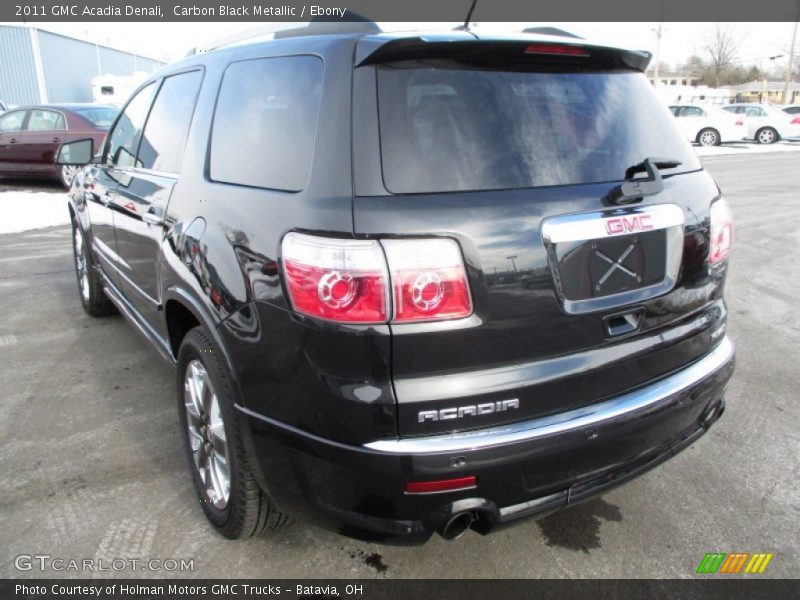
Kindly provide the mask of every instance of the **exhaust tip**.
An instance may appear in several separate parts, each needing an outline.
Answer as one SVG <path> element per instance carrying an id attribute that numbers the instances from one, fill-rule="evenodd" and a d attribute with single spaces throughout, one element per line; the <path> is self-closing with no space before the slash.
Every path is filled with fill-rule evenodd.
<path id="1" fill-rule="evenodd" d="M 454 515 L 440 528 L 439 533 L 445 540 L 452 541 L 457 539 L 463 535 L 472 525 L 476 520 L 476 514 L 472 511 L 465 511 Z"/>

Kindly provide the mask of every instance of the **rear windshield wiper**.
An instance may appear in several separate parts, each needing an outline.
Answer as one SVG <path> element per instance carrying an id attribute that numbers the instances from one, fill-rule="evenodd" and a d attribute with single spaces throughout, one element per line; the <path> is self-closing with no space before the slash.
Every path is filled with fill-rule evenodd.
<path id="1" fill-rule="evenodd" d="M 640 201 L 643 197 L 658 194 L 663 190 L 663 180 L 658 169 L 673 168 L 682 165 L 681 161 L 671 159 L 648 157 L 641 162 L 628 168 L 625 173 L 625 182 L 612 188 L 604 199 L 608 203 L 618 205 L 628 204 L 633 202 Z M 647 171 L 648 177 L 644 179 L 633 179 L 635 174 Z"/>

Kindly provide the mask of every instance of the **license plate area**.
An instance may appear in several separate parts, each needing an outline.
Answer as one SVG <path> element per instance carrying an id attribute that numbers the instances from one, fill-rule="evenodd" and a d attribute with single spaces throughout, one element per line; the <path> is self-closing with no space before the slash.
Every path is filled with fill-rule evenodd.
<path id="1" fill-rule="evenodd" d="M 611 309 L 627 304 L 644 301 L 670 291 L 675 285 L 682 257 L 684 216 L 681 207 L 669 204 L 560 216 L 545 220 L 542 227 L 542 237 L 547 248 L 549 262 L 557 293 L 566 313 L 577 314 Z"/>

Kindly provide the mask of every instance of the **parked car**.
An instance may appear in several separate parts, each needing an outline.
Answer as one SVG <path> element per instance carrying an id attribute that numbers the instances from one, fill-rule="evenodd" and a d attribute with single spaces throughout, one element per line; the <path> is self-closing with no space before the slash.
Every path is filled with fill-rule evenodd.
<path id="1" fill-rule="evenodd" d="M 724 106 L 723 110 L 739 115 L 744 118 L 748 131 L 748 139 L 752 139 L 761 144 L 771 144 L 783 139 L 800 138 L 800 119 L 793 118 L 774 106 L 767 104 L 744 103 Z"/>
<path id="2" fill-rule="evenodd" d="M 113 125 L 98 160 L 79 171 L 70 194 L 75 268 L 82 307 L 93 317 L 120 311 L 175 370 L 176 399 L 191 476 L 205 515 L 223 535 L 234 538 L 280 527 L 288 514 L 302 514 L 347 535 L 385 542 L 423 543 L 436 531 L 449 540 L 471 528 L 483 534 L 524 517 L 544 514 L 595 495 L 646 471 L 697 441 L 723 413 L 725 389 L 734 365 L 723 296 L 733 224 L 725 199 L 643 74 L 651 55 L 542 34 L 506 37 L 467 32 L 385 34 L 375 31 L 317 35 L 304 35 L 247 43 L 184 59 L 151 76 L 132 96 Z M 62 145 L 59 162 L 82 165 L 95 153 L 91 140 Z M 521 285 L 517 273 L 537 273 L 536 285 Z M 663 492 L 677 502 L 687 489 Z"/>
<path id="3" fill-rule="evenodd" d="M 789 105 L 782 108 L 783 111 L 791 115 L 800 115 L 800 104 L 795 104 L 797 105 Z"/>
<path id="4" fill-rule="evenodd" d="M 0 115 L 0 176 L 48 178 L 57 179 L 68 189 L 77 170 L 74 166 L 54 164 L 55 154 L 62 143 L 89 138 L 100 148 L 106 132 L 116 116 L 117 108 L 90 104 L 56 104 L 19 107 Z"/>
<path id="5" fill-rule="evenodd" d="M 729 113 L 714 107 L 691 104 L 670 105 L 670 109 L 677 120 L 679 126 L 688 140 L 706 146 L 716 146 L 726 142 L 737 142 L 746 138 L 747 132 L 742 118 L 732 117 Z"/>

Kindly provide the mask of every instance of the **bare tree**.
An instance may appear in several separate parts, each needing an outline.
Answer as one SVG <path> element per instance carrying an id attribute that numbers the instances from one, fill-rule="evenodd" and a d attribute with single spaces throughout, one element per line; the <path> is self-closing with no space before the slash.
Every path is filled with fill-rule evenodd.
<path id="1" fill-rule="evenodd" d="M 735 58 L 741 44 L 741 38 L 737 36 L 732 26 L 725 26 L 717 23 L 712 31 L 708 33 L 703 44 L 703 48 L 707 55 L 710 69 L 713 75 L 715 88 L 720 86 L 722 74 L 728 68 Z"/>

